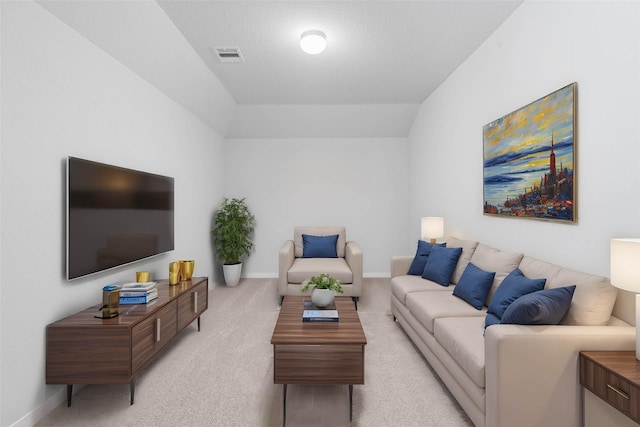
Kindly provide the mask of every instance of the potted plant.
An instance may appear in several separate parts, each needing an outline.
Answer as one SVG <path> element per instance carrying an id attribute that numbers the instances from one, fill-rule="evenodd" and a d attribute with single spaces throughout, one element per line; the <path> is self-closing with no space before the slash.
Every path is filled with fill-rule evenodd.
<path id="1" fill-rule="evenodd" d="M 252 239 L 252 235 L 255 219 L 245 202 L 245 199 L 239 199 L 235 198 L 229 199 L 224 197 L 217 211 L 214 216 L 214 228 L 211 232 L 216 249 L 218 258 L 223 264 L 223 270 L 225 281 L 228 286 L 234 286 L 238 284 L 242 267 L 241 258 L 249 254 L 253 246 Z"/>
<path id="2" fill-rule="evenodd" d="M 333 303 L 336 293 L 343 294 L 344 292 L 340 281 L 325 273 L 321 273 L 320 275 L 311 277 L 302 282 L 300 290 L 301 294 L 309 291 L 310 286 L 314 287 L 311 295 L 312 303 L 319 307 L 326 307 Z"/>

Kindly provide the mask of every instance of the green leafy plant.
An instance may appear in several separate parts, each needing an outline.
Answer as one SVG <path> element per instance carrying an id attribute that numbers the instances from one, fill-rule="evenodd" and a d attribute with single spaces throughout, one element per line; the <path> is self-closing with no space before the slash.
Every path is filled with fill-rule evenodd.
<path id="1" fill-rule="evenodd" d="M 327 289 L 333 291 L 338 294 L 343 294 L 344 292 L 340 281 L 332 277 L 329 274 L 323 273 L 317 276 L 314 276 L 302 282 L 300 290 L 301 293 L 307 292 L 310 286 L 314 286 L 314 288 L 319 289 Z"/>
<path id="2" fill-rule="evenodd" d="M 214 214 L 214 228 L 211 232 L 217 252 L 218 258 L 225 264 L 239 264 L 242 256 L 249 255 L 253 246 L 252 239 L 252 235 L 255 219 L 245 202 L 245 199 L 229 199 L 225 197 L 222 201 L 217 212 Z"/>

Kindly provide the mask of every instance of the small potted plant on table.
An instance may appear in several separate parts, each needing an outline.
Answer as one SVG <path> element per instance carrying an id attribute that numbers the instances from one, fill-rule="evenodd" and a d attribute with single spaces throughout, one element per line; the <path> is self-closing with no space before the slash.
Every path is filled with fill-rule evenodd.
<path id="1" fill-rule="evenodd" d="M 323 273 L 305 280 L 301 285 L 300 292 L 303 293 L 307 292 L 312 285 L 314 287 L 311 295 L 312 303 L 319 307 L 326 307 L 334 302 L 335 294 L 343 294 L 344 292 L 340 281 L 325 273 Z"/>

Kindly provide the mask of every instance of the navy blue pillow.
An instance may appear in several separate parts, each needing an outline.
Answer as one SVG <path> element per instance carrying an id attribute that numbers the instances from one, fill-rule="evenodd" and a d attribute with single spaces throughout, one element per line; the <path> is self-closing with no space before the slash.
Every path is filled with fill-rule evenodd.
<path id="1" fill-rule="evenodd" d="M 520 270 L 517 268 L 507 275 L 495 292 L 488 307 L 488 313 L 492 313 L 501 318 L 509 305 L 521 296 L 544 289 L 546 278 L 534 279 L 527 279 Z"/>
<path id="2" fill-rule="evenodd" d="M 469 303 L 478 310 L 481 310 L 489 292 L 495 276 L 495 272 L 487 272 L 477 267 L 473 263 L 469 262 L 453 291 L 453 295 L 458 297 Z"/>
<path id="3" fill-rule="evenodd" d="M 520 297 L 507 307 L 501 319 L 500 323 L 507 324 L 539 325 L 554 325 L 558 324 L 570 308 L 572 299 L 576 286 L 571 286 L 548 289 L 531 293 Z"/>
<path id="4" fill-rule="evenodd" d="M 462 248 L 447 248 L 440 246 L 434 245 L 431 250 L 431 254 L 428 256 L 425 268 L 422 274 L 422 278 L 433 281 L 443 286 L 449 286 L 451 279 L 451 277 L 456 267 L 457 263 L 462 251 Z"/>
<path id="5" fill-rule="evenodd" d="M 303 258 L 337 258 L 337 245 L 338 235 L 321 236 L 317 236 L 302 234 L 303 244 Z"/>
<path id="6" fill-rule="evenodd" d="M 497 316 L 491 313 L 487 313 L 486 317 L 485 318 L 485 329 L 489 326 L 496 324 L 500 324 L 501 319 Z"/>
<path id="7" fill-rule="evenodd" d="M 444 247 L 446 243 L 437 244 L 433 244 L 425 241 L 419 240 L 416 253 L 408 272 L 406 273 L 409 275 L 422 275 L 425 266 L 428 258 L 434 245 L 442 246 Z"/>

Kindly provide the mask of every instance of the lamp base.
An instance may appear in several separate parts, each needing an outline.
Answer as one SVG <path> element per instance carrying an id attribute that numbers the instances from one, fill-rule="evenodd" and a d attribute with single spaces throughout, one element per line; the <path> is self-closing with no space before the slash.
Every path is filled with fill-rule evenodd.
<path id="1" fill-rule="evenodd" d="M 436 243 L 436 239 L 434 238 L 430 238 L 430 242 L 431 244 L 435 244 Z"/>
<path id="2" fill-rule="evenodd" d="M 640 360 L 640 294 L 636 294 L 636 358 L 639 362 Z"/>

